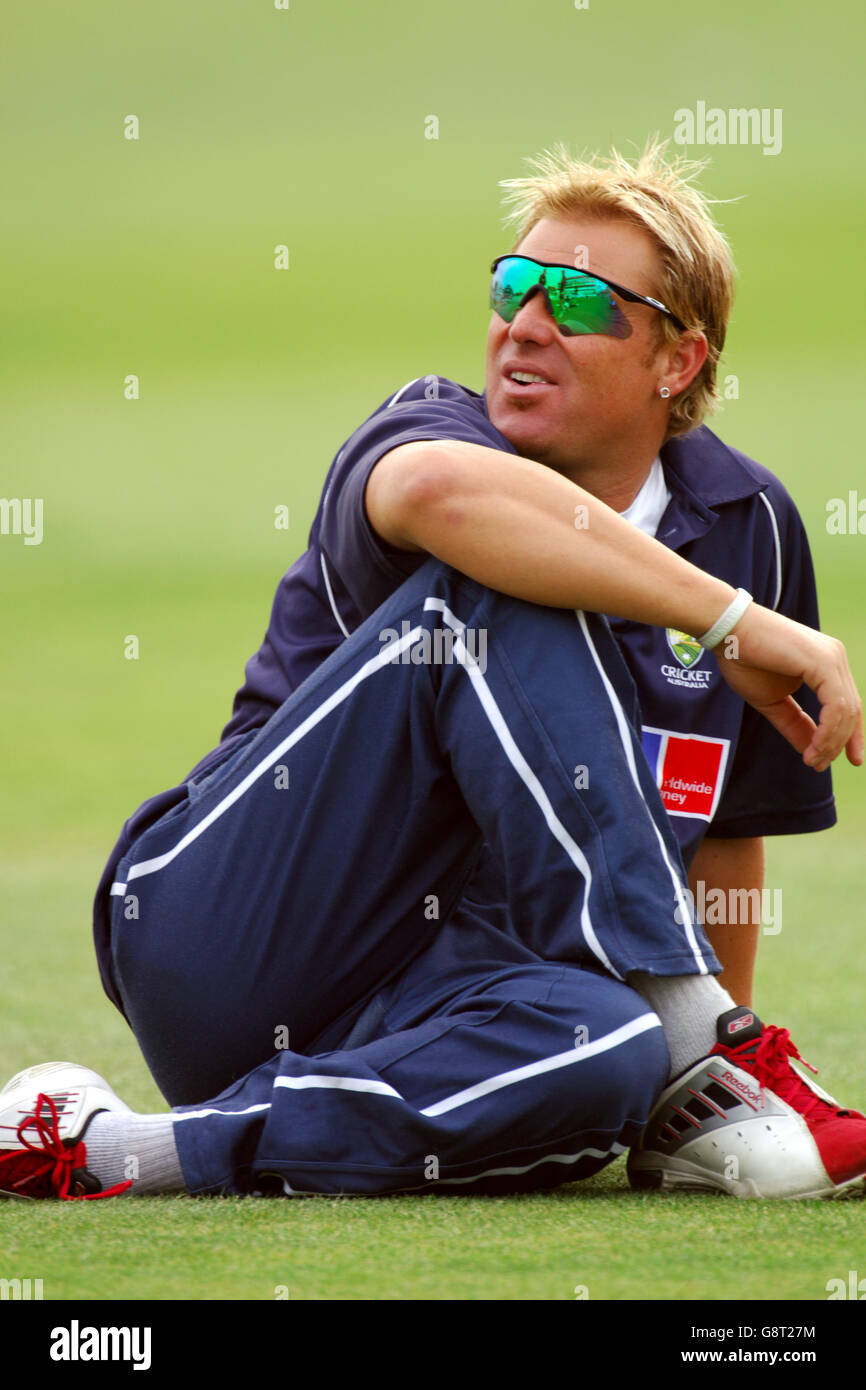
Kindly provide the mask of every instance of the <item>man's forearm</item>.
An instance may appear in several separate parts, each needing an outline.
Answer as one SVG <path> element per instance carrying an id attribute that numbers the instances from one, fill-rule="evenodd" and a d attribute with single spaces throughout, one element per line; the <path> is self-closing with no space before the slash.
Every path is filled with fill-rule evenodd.
<path id="1" fill-rule="evenodd" d="M 640 531 L 582 488 L 542 464 L 483 446 L 454 441 L 420 441 L 396 447 L 377 462 L 367 482 L 365 501 L 370 524 L 385 541 L 407 550 L 429 553 L 488 587 L 539 605 L 601 612 L 648 624 L 677 628 L 698 637 L 710 629 L 733 600 L 734 587 L 692 565 Z M 805 762 L 820 772 L 845 748 L 852 764 L 863 762 L 862 704 L 841 643 L 754 603 L 735 624 L 733 649 L 721 651 L 720 673 L 739 696 L 761 712 L 803 756 Z M 804 683 L 818 695 L 822 715 L 817 727 L 791 696 Z"/>
<path id="2" fill-rule="evenodd" d="M 549 467 L 503 452 L 468 443 L 431 441 L 401 446 L 384 457 L 374 469 L 367 487 L 367 509 L 374 527 L 391 543 L 428 552 L 489 587 L 540 605 L 602 612 L 649 624 L 679 628 L 698 635 L 710 628 L 735 595 L 732 586 L 698 569 L 635 528 L 596 498 Z"/>

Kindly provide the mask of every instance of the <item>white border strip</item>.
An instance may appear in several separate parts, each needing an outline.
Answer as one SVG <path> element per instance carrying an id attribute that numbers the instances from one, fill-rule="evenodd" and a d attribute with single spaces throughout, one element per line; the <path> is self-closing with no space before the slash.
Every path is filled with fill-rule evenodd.
<path id="1" fill-rule="evenodd" d="M 332 612 L 344 636 L 348 638 L 350 634 L 337 608 L 323 551 L 320 546 L 319 551 L 321 568 L 329 602 Z"/>
<path id="2" fill-rule="evenodd" d="M 573 1154 L 548 1154 L 525 1165 L 494 1168 L 463 1177 L 439 1178 L 435 1180 L 396 1189 L 393 1195 L 424 1191 L 430 1192 L 432 1188 L 442 1185 L 463 1185 L 478 1182 L 486 1178 L 504 1176 L 520 1176 L 546 1163 L 575 1164 L 587 1156 L 600 1159 L 618 1157 L 627 1151 L 626 1147 L 614 1141 L 606 1151 L 590 1147 Z M 283 1174 L 263 1172 L 256 1177 L 274 1177 L 282 1183 L 284 1196 L 330 1195 L 319 1191 L 293 1188 Z M 340 1193 L 339 1196 L 371 1196 L 364 1193 L 350 1194 Z M 253 1196 L 262 1195 L 254 1192 Z"/>
<path id="3" fill-rule="evenodd" d="M 548 1163 L 573 1164 L 588 1156 L 601 1159 L 618 1156 L 627 1151 L 625 1146 L 614 1142 L 607 1151 L 589 1147 L 574 1154 L 548 1154 L 526 1165 L 503 1167 L 486 1170 L 481 1173 L 463 1177 L 442 1178 L 436 1179 L 436 1185 L 450 1185 L 474 1183 L 490 1177 L 522 1175 L 541 1165 Z M 432 1186 L 428 1181 L 426 1187 Z"/>
<path id="4" fill-rule="evenodd" d="M 772 505 L 763 490 L 757 494 L 764 504 L 769 514 L 773 531 L 776 559 L 776 588 L 774 600 L 772 606 L 774 610 L 778 607 L 781 595 L 783 570 L 782 569 L 782 559 L 780 535 L 776 516 Z"/>
<path id="5" fill-rule="evenodd" d="M 386 408 L 390 408 L 397 404 L 404 393 L 416 382 L 423 379 L 420 377 L 415 377 L 403 385 L 391 398 Z"/>
<path id="6" fill-rule="evenodd" d="M 578 1047 L 572 1046 L 569 1050 L 497 1075 L 442 1100 L 424 1109 L 419 1113 L 431 1118 L 451 1111 L 507 1086 L 583 1061 L 612 1049 L 651 1029 L 662 1026 L 657 1014 L 647 1013 L 613 1031 L 595 1042 L 586 1043 Z"/>
<path id="7" fill-rule="evenodd" d="M 179 1113 L 172 1112 L 169 1118 L 176 1122 L 213 1116 L 220 1116 L 228 1118 L 265 1111 L 271 1109 L 271 1101 L 252 1105 L 239 1110 L 221 1110 L 213 1108 L 207 1108 Z"/>
<path id="8" fill-rule="evenodd" d="M 401 1100 L 405 1099 L 398 1091 L 385 1082 L 352 1077 L 321 1074 L 308 1074 L 298 1077 L 280 1076 L 275 1079 L 274 1086 L 297 1090 L 322 1088 L 364 1093 L 380 1094 Z"/>

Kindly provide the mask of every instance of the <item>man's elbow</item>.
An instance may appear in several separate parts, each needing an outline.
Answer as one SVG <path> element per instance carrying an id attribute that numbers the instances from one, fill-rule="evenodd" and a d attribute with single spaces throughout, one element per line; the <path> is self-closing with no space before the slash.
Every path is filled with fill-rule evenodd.
<path id="1" fill-rule="evenodd" d="M 386 542 L 402 549 L 417 551 L 432 550 L 432 542 L 443 527 L 451 527 L 463 513 L 459 503 L 462 467 L 445 441 L 416 441 L 396 447 L 381 458 L 371 472 L 365 494 L 365 504 L 371 525 Z"/>

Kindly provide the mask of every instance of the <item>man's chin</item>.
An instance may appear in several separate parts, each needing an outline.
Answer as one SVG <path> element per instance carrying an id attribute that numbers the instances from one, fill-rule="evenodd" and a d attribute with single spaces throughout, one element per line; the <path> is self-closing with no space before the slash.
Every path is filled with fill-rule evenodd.
<path id="1" fill-rule="evenodd" d="M 540 421 L 529 418 L 529 413 L 506 409 L 490 412 L 491 423 L 512 445 L 519 454 L 528 458 L 540 460 L 549 451 L 550 431 L 545 429 Z"/>

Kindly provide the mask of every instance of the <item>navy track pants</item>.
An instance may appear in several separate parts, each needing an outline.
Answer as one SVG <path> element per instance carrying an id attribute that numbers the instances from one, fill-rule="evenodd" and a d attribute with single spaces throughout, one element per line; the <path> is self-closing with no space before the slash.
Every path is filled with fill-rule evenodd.
<path id="1" fill-rule="evenodd" d="M 368 1193 L 549 1185 L 593 1172 L 633 1141 L 665 1079 L 668 1053 L 659 1022 L 625 980 L 634 969 L 665 975 L 714 972 L 719 967 L 690 910 L 678 846 L 641 749 L 634 687 L 603 617 L 530 605 L 486 588 L 431 558 L 340 646 L 268 721 L 187 789 L 188 797 L 141 834 L 119 866 L 112 892 L 112 970 L 126 1013 L 157 1084 L 177 1111 L 176 1138 L 190 1191 L 260 1191 Z"/>

